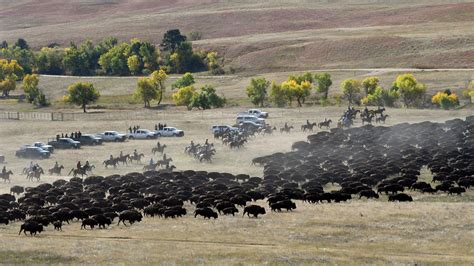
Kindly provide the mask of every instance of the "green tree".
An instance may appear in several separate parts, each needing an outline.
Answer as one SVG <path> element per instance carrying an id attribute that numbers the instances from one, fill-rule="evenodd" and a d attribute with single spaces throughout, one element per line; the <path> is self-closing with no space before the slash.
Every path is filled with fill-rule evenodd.
<path id="1" fill-rule="evenodd" d="M 349 102 L 349 104 L 353 104 L 357 98 L 357 94 L 359 94 L 360 93 L 361 85 L 360 81 L 353 79 L 346 79 L 348 80 L 344 80 L 341 84 L 342 89 L 344 94 L 347 98 Z"/>
<path id="2" fill-rule="evenodd" d="M 137 89 L 136 89 L 134 94 L 134 98 L 143 101 L 144 103 L 145 108 L 150 106 L 150 102 L 153 100 L 158 98 L 158 91 L 156 87 L 156 83 L 155 85 L 150 78 L 139 78 L 138 82 L 137 83 Z"/>
<path id="3" fill-rule="evenodd" d="M 99 60 L 99 64 L 105 73 L 111 75 L 116 75 L 120 76 L 125 75 L 129 75 L 130 73 L 128 66 L 128 62 L 129 50 L 130 46 L 126 42 L 121 44 L 113 47 L 105 53 L 100 56 Z"/>
<path id="4" fill-rule="evenodd" d="M 39 85 L 39 79 L 38 75 L 34 74 L 28 74 L 24 76 L 23 81 L 23 89 L 26 94 L 26 97 L 29 103 L 33 103 L 38 96 L 39 94 L 38 83 Z"/>
<path id="5" fill-rule="evenodd" d="M 64 53 L 64 49 L 56 48 L 43 47 L 36 55 L 37 72 L 41 74 L 60 75 L 64 73 L 63 60 Z"/>
<path id="6" fill-rule="evenodd" d="M 73 84 L 68 87 L 68 93 L 65 97 L 65 101 L 72 104 L 78 105 L 82 107 L 84 113 L 86 113 L 86 106 L 92 103 L 97 101 L 100 96 L 99 92 L 95 89 L 92 83 L 82 82 L 78 82 Z"/>
<path id="7" fill-rule="evenodd" d="M 270 92 L 270 98 L 271 102 L 275 104 L 278 107 L 284 107 L 287 103 L 288 102 L 287 91 L 283 89 L 281 85 L 277 84 L 274 82 L 272 82 Z"/>
<path id="8" fill-rule="evenodd" d="M 201 89 L 200 93 L 194 94 L 191 100 L 190 106 L 193 108 L 203 109 L 220 108 L 224 106 L 226 102 L 226 99 L 222 96 L 217 95 L 215 88 L 209 85 L 204 85 Z"/>
<path id="9" fill-rule="evenodd" d="M 317 83 L 317 90 L 319 93 L 323 93 L 323 99 L 325 99 L 325 101 L 328 97 L 328 94 L 330 87 L 332 84 L 331 75 L 328 73 L 317 73 L 314 78 Z"/>
<path id="10" fill-rule="evenodd" d="M 25 50 L 29 50 L 29 46 L 26 40 L 25 40 L 21 38 L 19 38 L 16 43 L 15 42 L 14 48 L 18 47 L 20 49 Z"/>
<path id="11" fill-rule="evenodd" d="M 252 103 L 256 106 L 258 106 L 263 107 L 265 99 L 267 95 L 267 91 L 269 86 L 270 86 L 270 82 L 266 80 L 266 79 L 262 77 L 263 78 L 252 78 L 248 87 L 247 85 L 246 91 L 248 96 L 251 100 Z"/>
<path id="12" fill-rule="evenodd" d="M 72 75 L 77 76 L 85 76 L 90 74 L 89 64 L 87 55 L 80 51 L 74 43 L 71 43 L 70 47 L 66 48 L 64 51 L 63 64 L 66 72 Z"/>
<path id="13" fill-rule="evenodd" d="M 426 92 L 426 88 L 425 84 L 418 82 L 412 74 L 405 74 L 397 76 L 397 77 L 393 85 L 394 89 L 398 91 L 406 107 L 415 106 L 420 105 Z"/>
<path id="14" fill-rule="evenodd" d="M 166 32 L 163 37 L 162 41 L 160 45 L 164 51 L 167 51 L 174 52 L 180 44 L 186 41 L 186 36 L 185 36 L 181 34 L 179 29 L 171 29 Z"/>
<path id="15" fill-rule="evenodd" d="M 153 72 L 150 77 L 151 77 L 152 82 L 154 83 L 158 92 L 158 104 L 157 102 L 158 106 L 161 102 L 166 89 L 165 84 L 166 78 L 167 80 L 167 75 L 165 71 L 161 69 Z"/>
<path id="16" fill-rule="evenodd" d="M 196 97 L 197 93 L 195 88 L 191 85 L 188 86 L 179 88 L 178 91 L 172 94 L 172 98 L 176 105 L 181 106 L 187 106 L 189 111 L 192 109 L 192 105 L 191 105 L 193 97 Z"/>
<path id="17" fill-rule="evenodd" d="M 373 93 L 378 86 L 379 85 L 379 81 L 378 77 L 368 77 L 363 80 L 362 81 L 362 86 L 364 89 L 365 95 L 368 96 L 368 95 Z"/>
<path id="18" fill-rule="evenodd" d="M 194 76 L 191 73 L 187 72 L 180 78 L 174 82 L 171 86 L 172 89 L 187 87 L 194 84 L 195 82 Z"/>
<path id="19" fill-rule="evenodd" d="M 141 73 L 142 65 L 138 56 L 137 55 L 133 55 L 129 57 L 128 58 L 127 63 L 129 70 L 132 75 L 135 75 Z"/>
<path id="20" fill-rule="evenodd" d="M 15 60 L 0 59 L 0 89 L 2 92 L 3 96 L 9 96 L 10 92 L 16 89 L 16 81 L 21 79 L 24 74 L 22 66 Z"/>

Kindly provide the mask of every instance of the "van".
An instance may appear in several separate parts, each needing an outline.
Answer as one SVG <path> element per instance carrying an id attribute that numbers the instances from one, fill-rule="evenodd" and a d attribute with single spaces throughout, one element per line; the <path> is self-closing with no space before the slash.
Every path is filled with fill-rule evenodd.
<path id="1" fill-rule="evenodd" d="M 241 114 L 237 116 L 236 120 L 236 124 L 239 124 L 243 122 L 250 121 L 261 125 L 265 125 L 265 119 L 259 118 L 255 116 L 251 115 L 250 115 Z"/>

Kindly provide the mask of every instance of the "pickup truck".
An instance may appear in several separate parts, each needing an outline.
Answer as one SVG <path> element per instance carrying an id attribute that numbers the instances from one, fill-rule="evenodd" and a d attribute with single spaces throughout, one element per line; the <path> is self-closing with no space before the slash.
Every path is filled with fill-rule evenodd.
<path id="1" fill-rule="evenodd" d="M 75 138 L 74 140 L 78 141 L 82 144 L 80 145 L 101 145 L 103 141 L 102 138 L 94 136 L 90 134 L 84 134 L 79 137 L 81 138 Z"/>
<path id="2" fill-rule="evenodd" d="M 36 142 L 32 144 L 32 146 L 41 148 L 41 149 L 49 151 L 51 153 L 55 152 L 54 151 L 54 147 L 51 145 L 44 144 L 43 142 Z"/>
<path id="3" fill-rule="evenodd" d="M 122 142 L 126 140 L 127 136 L 126 134 L 119 133 L 115 131 L 105 131 L 105 132 L 97 134 L 96 136 L 100 138 L 104 141 L 107 141 Z"/>
<path id="4" fill-rule="evenodd" d="M 238 128 L 230 126 L 231 125 L 213 125 L 211 129 L 213 134 L 217 134 L 221 133 L 234 131 L 234 132 L 239 130 Z"/>
<path id="5" fill-rule="evenodd" d="M 70 138 L 60 138 L 57 140 L 50 141 L 49 140 L 48 145 L 50 145 L 57 149 L 79 149 L 81 144 L 79 141 L 76 141 Z"/>
<path id="6" fill-rule="evenodd" d="M 127 134 L 128 138 L 131 139 L 153 139 L 157 138 L 157 134 L 155 132 L 145 129 L 139 129 L 135 131 L 135 132 Z"/>
<path id="7" fill-rule="evenodd" d="M 163 136 L 164 137 L 183 137 L 184 135 L 184 131 L 173 127 L 165 127 L 160 130 L 155 131 L 156 135 L 159 137 Z"/>
<path id="8" fill-rule="evenodd" d="M 247 113 L 255 116 L 259 118 L 268 118 L 268 112 L 264 112 L 259 109 L 249 109 L 247 112 Z"/>

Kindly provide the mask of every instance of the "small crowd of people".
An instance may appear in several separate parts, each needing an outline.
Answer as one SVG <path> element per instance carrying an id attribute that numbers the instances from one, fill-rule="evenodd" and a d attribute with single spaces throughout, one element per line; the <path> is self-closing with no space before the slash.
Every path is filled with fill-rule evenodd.
<path id="1" fill-rule="evenodd" d="M 139 128 L 140 130 L 140 126 L 138 125 L 132 127 L 130 126 L 128 130 L 130 134 L 131 133 L 135 133 Z"/>
<path id="2" fill-rule="evenodd" d="M 155 124 L 155 132 L 157 130 L 161 130 L 167 126 L 168 125 L 164 124 L 158 123 L 159 124 Z"/>
<path id="3" fill-rule="evenodd" d="M 61 134 L 57 134 L 56 136 L 56 140 L 59 140 L 61 138 L 66 138 L 79 139 L 82 135 L 83 134 L 79 131 L 75 132 L 71 132 L 70 135 L 62 133 Z"/>
<path id="4" fill-rule="evenodd" d="M 136 133 L 136 131 L 140 129 L 140 126 L 138 125 L 134 126 L 130 126 L 128 129 L 129 133 Z M 155 131 L 160 130 L 161 130 L 167 126 L 166 124 L 158 123 L 159 124 L 155 124 L 154 127 Z"/>

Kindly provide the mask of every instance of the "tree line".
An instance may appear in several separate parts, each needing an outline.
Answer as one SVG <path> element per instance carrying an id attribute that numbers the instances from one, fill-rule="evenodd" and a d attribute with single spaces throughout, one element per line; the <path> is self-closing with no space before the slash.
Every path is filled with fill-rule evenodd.
<path id="1" fill-rule="evenodd" d="M 66 47 L 61 47 L 58 43 L 53 43 L 36 51 L 32 50 L 26 40 L 20 38 L 13 46 L 4 41 L 0 43 L 0 58 L 18 62 L 23 68 L 24 73 L 29 74 L 34 73 L 41 74 L 82 76 L 105 75 L 117 76 L 140 75 L 150 75 L 153 71 L 162 69 L 168 73 L 179 73 L 205 71 L 209 70 L 212 74 L 225 74 L 216 52 L 209 52 L 193 49 L 192 44 L 178 29 L 166 31 L 158 48 L 149 42 L 133 39 L 128 42 L 119 43 L 117 39 L 112 37 L 107 38 L 95 44 L 88 40 L 80 44 L 72 42 Z"/>

